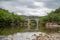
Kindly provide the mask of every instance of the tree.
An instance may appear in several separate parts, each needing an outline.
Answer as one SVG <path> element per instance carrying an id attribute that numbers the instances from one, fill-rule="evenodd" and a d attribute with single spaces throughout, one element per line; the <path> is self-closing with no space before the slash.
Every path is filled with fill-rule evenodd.
<path id="1" fill-rule="evenodd" d="M 11 12 L 9 12 L 8 10 L 5 10 L 5 9 L 0 8 L 0 34 L 3 34 L 6 33 L 5 30 L 7 30 L 8 29 L 9 30 L 10 29 L 11 32 L 13 33 L 15 32 L 15 29 L 19 30 L 19 29 L 17 29 L 18 27 L 21 28 L 19 25 L 20 22 L 24 22 L 25 21 L 23 16 L 18 15 L 14 14 L 13 12 L 11 13 Z M 9 33 L 9 31 L 7 33 Z M 11 25 L 11 24 L 13 24 Z M 11 31 L 11 30 L 13 30 Z M 12 31 L 13 31 L 13 32 Z"/>
<path id="2" fill-rule="evenodd" d="M 49 12 L 47 16 L 43 16 L 40 18 L 40 22 L 41 24 L 45 24 L 47 21 L 50 22 L 58 22 L 56 23 L 60 24 L 60 8 L 56 9 L 55 11 L 51 11 L 50 14 Z"/>

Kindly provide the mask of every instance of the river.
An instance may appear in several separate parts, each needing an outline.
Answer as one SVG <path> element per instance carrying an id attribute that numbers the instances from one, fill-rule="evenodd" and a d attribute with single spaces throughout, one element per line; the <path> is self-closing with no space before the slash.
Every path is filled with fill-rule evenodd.
<path id="1" fill-rule="evenodd" d="M 33 40 L 37 38 L 38 36 L 39 38 L 37 39 L 42 40 L 60 40 L 60 32 L 56 33 L 58 32 L 54 33 L 51 33 L 49 34 L 41 32 L 23 32 L 21 33 L 16 33 L 12 35 L 9 35 L 4 38 L 0 39 L 1 40 Z"/>
<path id="2" fill-rule="evenodd" d="M 35 38 L 34 34 L 38 35 L 42 33 L 43 32 L 24 32 L 22 33 L 16 33 L 13 35 L 9 35 L 2 40 L 6 40 L 4 39 L 12 40 L 10 39 L 15 40 L 30 40 L 35 39 Z"/>

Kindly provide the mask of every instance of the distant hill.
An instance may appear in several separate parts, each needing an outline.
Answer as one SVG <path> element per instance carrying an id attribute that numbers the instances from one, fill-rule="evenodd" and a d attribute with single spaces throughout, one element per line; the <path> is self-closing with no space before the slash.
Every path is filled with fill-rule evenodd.
<path id="1" fill-rule="evenodd" d="M 30 19 L 39 19 L 41 17 L 37 16 L 30 16 L 20 15 L 27 19 L 29 18 Z"/>

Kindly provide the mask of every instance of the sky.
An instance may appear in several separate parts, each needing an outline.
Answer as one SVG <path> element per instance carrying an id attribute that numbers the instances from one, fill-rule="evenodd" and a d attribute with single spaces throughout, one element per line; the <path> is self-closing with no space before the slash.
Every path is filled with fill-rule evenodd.
<path id="1" fill-rule="evenodd" d="M 34 16 L 43 16 L 48 15 L 46 14 L 60 7 L 60 0 L 0 0 L 0 8 L 1 8 L 11 11 L 9 12 L 13 12 L 19 15 Z"/>

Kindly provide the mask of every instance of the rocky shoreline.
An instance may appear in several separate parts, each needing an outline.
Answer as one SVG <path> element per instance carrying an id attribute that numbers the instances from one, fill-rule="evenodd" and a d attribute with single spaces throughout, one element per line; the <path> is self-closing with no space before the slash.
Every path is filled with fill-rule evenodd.
<path id="1" fill-rule="evenodd" d="M 12 35 L 9 36 L 1 39 L 0 37 L 0 40 L 60 40 L 60 32 L 50 33 L 37 32 L 27 32 L 23 33 L 19 33 Z"/>
<path id="2" fill-rule="evenodd" d="M 52 33 L 48 34 L 44 33 L 42 33 L 38 35 L 34 34 L 34 36 L 37 38 L 33 39 L 31 40 L 60 40 L 60 33 Z"/>

